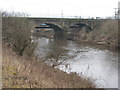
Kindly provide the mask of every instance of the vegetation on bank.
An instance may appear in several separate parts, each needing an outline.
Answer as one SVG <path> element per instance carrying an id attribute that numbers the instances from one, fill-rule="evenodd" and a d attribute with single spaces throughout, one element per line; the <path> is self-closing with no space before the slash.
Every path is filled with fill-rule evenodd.
<path id="1" fill-rule="evenodd" d="M 32 56 L 34 49 L 35 45 L 32 43 L 31 42 L 31 30 L 32 30 L 34 26 L 34 22 L 31 21 L 26 19 L 26 15 L 25 14 L 15 13 L 14 12 L 10 13 L 6 12 L 2 12 L 2 30 L 3 28 L 2 33 L 3 43 L 7 43 L 10 47 L 11 48 L 19 55 L 22 56 L 25 54 L 30 57 L 31 56 Z"/>
<path id="2" fill-rule="evenodd" d="M 74 37 L 75 39 L 76 40 L 80 42 L 80 41 L 85 42 L 97 44 L 101 45 L 105 45 L 111 47 L 115 47 L 116 48 L 120 47 L 120 43 L 117 42 L 119 42 L 118 39 L 118 20 L 107 20 L 103 22 L 100 26 L 95 28 L 94 30 L 89 33 L 85 32 L 85 30 L 80 30 L 78 34 L 78 31 L 76 37 Z"/>

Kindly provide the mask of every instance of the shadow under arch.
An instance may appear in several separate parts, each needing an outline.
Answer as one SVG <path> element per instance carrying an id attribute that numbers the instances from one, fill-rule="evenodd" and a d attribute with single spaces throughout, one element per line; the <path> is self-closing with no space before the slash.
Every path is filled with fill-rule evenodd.
<path id="1" fill-rule="evenodd" d="M 78 23 L 72 26 L 69 27 L 72 28 L 81 28 L 85 27 L 86 28 L 86 32 L 91 32 L 93 29 L 89 26 L 86 24 L 82 23 Z"/>
<path id="2" fill-rule="evenodd" d="M 54 24 L 49 23 L 45 23 L 45 24 L 54 29 L 54 40 L 59 40 L 57 39 L 61 40 L 66 38 L 64 38 L 65 36 L 65 31 L 61 28 L 58 26 Z"/>
<path id="3" fill-rule="evenodd" d="M 48 23 L 44 23 L 54 29 L 56 32 L 58 30 L 63 31 L 63 29 L 62 29 L 58 26 L 54 24 Z"/>

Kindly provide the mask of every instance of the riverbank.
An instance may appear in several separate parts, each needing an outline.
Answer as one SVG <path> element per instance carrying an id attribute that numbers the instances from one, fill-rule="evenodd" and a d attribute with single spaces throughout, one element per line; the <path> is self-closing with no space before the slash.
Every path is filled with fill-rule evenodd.
<path id="1" fill-rule="evenodd" d="M 94 28 L 94 30 L 88 33 L 83 29 L 84 30 L 77 30 L 77 32 L 72 32 L 75 33 L 72 35 L 74 36 L 69 39 L 79 42 L 82 42 L 93 43 L 97 45 L 101 45 L 113 48 L 120 48 L 120 41 L 118 41 L 118 25 L 119 27 L 118 23 L 118 20 L 108 20 L 104 21 L 100 26 Z"/>
<path id="2" fill-rule="evenodd" d="M 94 82 L 91 80 L 81 77 L 74 73 L 68 74 L 64 72 L 47 65 L 39 61 L 27 59 L 26 59 L 24 55 L 23 57 L 19 56 L 9 48 L 7 46 L 3 46 L 3 68 L 2 66 L 3 74 L 3 88 L 95 88 Z"/>

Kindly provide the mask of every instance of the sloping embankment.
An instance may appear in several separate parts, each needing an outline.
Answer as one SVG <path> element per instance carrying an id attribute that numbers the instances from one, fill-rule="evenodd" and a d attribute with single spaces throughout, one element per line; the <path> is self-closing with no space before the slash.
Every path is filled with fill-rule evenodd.
<path id="1" fill-rule="evenodd" d="M 3 73 L 3 88 L 94 88 L 95 86 L 92 81 L 89 80 L 82 77 L 80 77 L 76 74 L 74 73 L 68 74 L 64 72 L 54 68 L 46 65 L 42 63 L 35 60 L 33 60 L 25 59 L 25 57 L 21 57 L 16 55 L 12 50 L 7 47 L 3 47 L 3 69 L 2 67 Z"/>

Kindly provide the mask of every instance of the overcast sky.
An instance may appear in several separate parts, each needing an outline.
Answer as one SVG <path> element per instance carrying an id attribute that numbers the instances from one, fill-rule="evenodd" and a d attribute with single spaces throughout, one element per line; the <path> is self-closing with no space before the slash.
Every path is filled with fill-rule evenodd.
<path id="1" fill-rule="evenodd" d="M 20 12 L 24 12 L 29 14 L 34 17 L 53 17 L 70 16 L 68 17 L 73 16 L 75 16 L 90 17 L 88 16 L 93 17 L 102 17 L 113 16 L 114 14 L 114 9 L 112 8 L 117 8 L 118 6 L 118 1 L 120 0 L 0 0 L 0 10 L 13 11 Z"/>

